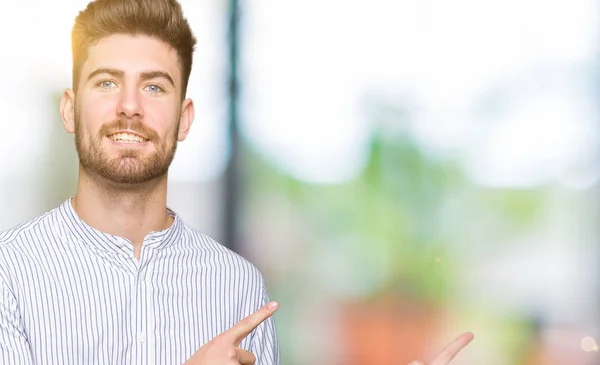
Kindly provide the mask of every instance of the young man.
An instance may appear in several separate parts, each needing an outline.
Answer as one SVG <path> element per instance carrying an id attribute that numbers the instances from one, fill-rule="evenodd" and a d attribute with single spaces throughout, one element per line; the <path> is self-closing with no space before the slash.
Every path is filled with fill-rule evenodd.
<path id="1" fill-rule="evenodd" d="M 195 40 L 176 0 L 95 0 L 77 17 L 72 34 L 73 58 L 73 88 L 64 91 L 59 110 L 66 130 L 74 134 L 80 163 L 77 193 L 56 209 L 0 234 L 0 364 L 104 364 L 279 365 L 279 352 L 272 316 L 278 303 L 270 302 L 260 272 L 247 261 L 184 223 L 176 213 L 166 207 L 167 173 L 178 142 L 186 138 L 194 118 L 194 102 L 185 98 Z M 467 334 L 460 337 L 438 356 L 430 365 L 445 365 L 473 336 Z"/>
<path id="2" fill-rule="evenodd" d="M 279 356 L 275 327 L 270 316 L 278 306 L 269 300 L 260 272 L 246 260 L 186 225 L 177 214 L 166 207 L 167 173 L 178 143 L 186 138 L 194 118 L 194 103 L 185 96 L 196 41 L 178 3 L 174 0 L 99 0 L 89 4 L 77 17 L 72 33 L 73 65 L 73 86 L 62 95 L 60 110 L 65 129 L 74 134 L 80 162 L 77 194 L 55 209 L 0 235 L 0 364 L 181 364 L 189 360 L 189 364 L 279 364 Z"/>

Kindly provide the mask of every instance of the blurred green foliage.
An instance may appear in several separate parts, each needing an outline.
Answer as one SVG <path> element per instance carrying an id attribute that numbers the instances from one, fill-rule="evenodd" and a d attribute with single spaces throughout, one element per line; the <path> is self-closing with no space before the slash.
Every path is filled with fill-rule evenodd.
<path id="1" fill-rule="evenodd" d="M 245 148 L 249 193 L 257 203 L 261 196 L 279 196 L 282 204 L 287 204 L 303 218 L 300 223 L 312 232 L 317 242 L 309 243 L 314 251 L 321 251 L 332 245 L 347 271 L 341 274 L 353 287 L 347 295 L 375 299 L 383 295 L 396 295 L 403 298 L 436 303 L 445 299 L 460 273 L 457 267 L 462 264 L 461 253 L 468 249 L 461 241 L 468 237 L 474 221 L 488 220 L 492 226 L 497 226 L 495 233 L 515 234 L 522 229 L 528 229 L 539 217 L 538 213 L 543 207 L 545 196 L 544 189 L 520 190 L 503 190 L 480 187 L 472 183 L 455 160 L 438 158 L 428 155 L 407 132 L 387 133 L 380 129 L 373 133 L 367 162 L 361 174 L 352 180 L 333 185 L 309 183 L 294 178 L 248 147 Z"/>

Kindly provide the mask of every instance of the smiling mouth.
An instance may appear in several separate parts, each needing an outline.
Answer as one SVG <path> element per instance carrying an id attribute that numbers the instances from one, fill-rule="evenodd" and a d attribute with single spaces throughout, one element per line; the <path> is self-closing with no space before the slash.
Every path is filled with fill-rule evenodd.
<path id="1" fill-rule="evenodd" d="M 147 142 L 148 140 L 140 136 L 135 134 L 125 133 L 116 133 L 106 136 L 113 141 L 121 143 L 128 143 L 135 144 Z"/>

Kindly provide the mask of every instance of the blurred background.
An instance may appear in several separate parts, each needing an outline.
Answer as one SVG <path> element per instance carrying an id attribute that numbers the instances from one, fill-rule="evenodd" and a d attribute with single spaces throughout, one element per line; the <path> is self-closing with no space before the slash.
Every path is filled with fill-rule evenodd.
<path id="1" fill-rule="evenodd" d="M 600 364 L 596 340 L 600 341 L 598 219 L 600 167 L 600 3 L 592 0 L 460 0 L 252 1 L 186 0 L 181 2 L 199 42 L 188 93 L 196 102 L 197 117 L 188 139 L 180 145 L 170 173 L 169 204 L 185 221 L 250 259 L 264 274 L 271 297 L 282 303 L 276 317 L 284 365 L 352 365 L 405 364 L 417 358 L 429 359 L 446 343 L 465 330 L 475 332 L 475 341 L 458 356 L 452 365 Z M 0 231 L 62 204 L 76 189 L 77 159 L 72 136 L 65 133 L 57 113 L 61 92 L 71 85 L 70 28 L 88 0 L 23 0 L 0 12 L 2 87 L 0 91 Z"/>

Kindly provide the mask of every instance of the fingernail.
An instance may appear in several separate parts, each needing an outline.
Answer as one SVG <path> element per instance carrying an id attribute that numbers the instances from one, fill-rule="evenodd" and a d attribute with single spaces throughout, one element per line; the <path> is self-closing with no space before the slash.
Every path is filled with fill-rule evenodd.
<path id="1" fill-rule="evenodd" d="M 273 309 L 277 308 L 278 304 L 277 302 L 273 301 L 267 304 L 267 306 L 268 309 Z"/>

